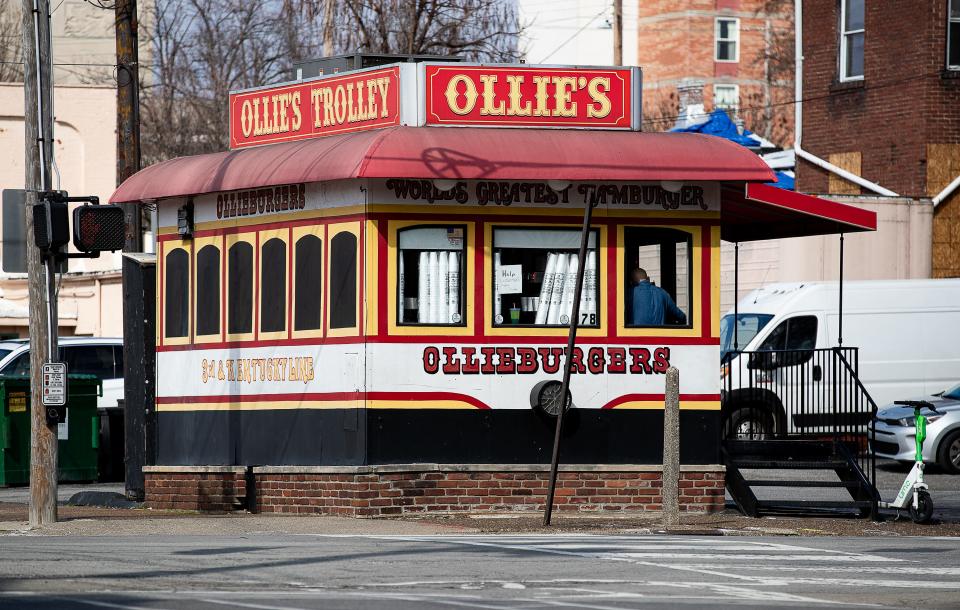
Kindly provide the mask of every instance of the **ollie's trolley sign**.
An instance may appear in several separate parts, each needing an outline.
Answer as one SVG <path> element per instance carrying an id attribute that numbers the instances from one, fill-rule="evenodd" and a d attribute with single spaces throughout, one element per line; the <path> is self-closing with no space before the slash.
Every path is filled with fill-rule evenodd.
<path id="1" fill-rule="evenodd" d="M 640 130 L 640 68 L 580 68 L 515 65 L 471 65 L 447 63 L 397 64 L 230 94 L 230 140 L 232 149 L 400 125 L 549 127 Z"/>

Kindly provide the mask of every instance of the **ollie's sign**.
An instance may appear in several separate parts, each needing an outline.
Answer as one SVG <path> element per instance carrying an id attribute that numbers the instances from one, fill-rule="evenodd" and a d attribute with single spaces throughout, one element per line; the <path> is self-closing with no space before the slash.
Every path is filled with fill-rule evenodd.
<path id="1" fill-rule="evenodd" d="M 634 90 L 634 73 L 629 69 L 585 69 L 514 66 L 464 66 L 455 64 L 441 65 L 427 64 L 425 68 L 425 123 L 429 125 L 497 125 L 554 127 L 631 128 Z"/>
<path id="2" fill-rule="evenodd" d="M 303 139 L 396 125 L 400 122 L 399 68 L 395 66 L 385 69 L 364 71 L 253 91 L 230 94 L 230 142 L 232 148 Z"/>

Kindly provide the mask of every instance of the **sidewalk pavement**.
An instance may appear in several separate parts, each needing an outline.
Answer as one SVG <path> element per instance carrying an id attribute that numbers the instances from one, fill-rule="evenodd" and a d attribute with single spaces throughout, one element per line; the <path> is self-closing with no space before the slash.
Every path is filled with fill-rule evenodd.
<path id="1" fill-rule="evenodd" d="M 366 519 L 312 515 L 255 515 L 246 513 L 214 514 L 198 514 L 194 512 L 61 506 L 59 512 L 60 522 L 36 529 L 28 528 L 26 505 L 0 502 L 0 535 L 105 536 L 309 534 L 373 535 L 506 534 L 590 533 L 611 534 L 637 534 L 662 533 L 699 535 L 866 536 L 960 536 L 960 521 L 941 522 L 923 526 L 912 523 L 909 518 L 876 522 L 865 519 L 829 516 L 813 517 L 767 517 L 756 519 L 745 517 L 732 509 L 713 515 L 683 514 L 680 527 L 664 529 L 658 513 L 626 513 L 614 516 L 602 515 L 555 515 L 553 527 L 543 528 L 541 513 L 438 516 L 420 518 Z"/>

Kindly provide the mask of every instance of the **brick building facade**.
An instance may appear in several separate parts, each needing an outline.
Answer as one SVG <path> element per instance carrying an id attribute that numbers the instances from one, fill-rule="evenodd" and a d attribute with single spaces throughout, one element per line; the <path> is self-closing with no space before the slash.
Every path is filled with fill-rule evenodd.
<path id="1" fill-rule="evenodd" d="M 954 45 L 960 45 L 960 0 L 901 0 L 897 2 L 857 2 L 853 0 L 807 0 L 803 5 L 803 149 L 923 205 L 930 205 L 930 200 L 960 174 L 960 66 L 950 64 L 947 36 L 953 23 Z M 960 277 L 960 196 L 955 192 L 933 210 L 932 277 Z M 814 193 L 858 195 L 862 188 L 803 161 L 798 164 L 797 190 Z M 852 46 L 862 44 L 862 52 L 841 42 L 850 38 Z M 844 63 L 848 49 L 853 63 Z M 864 6 L 861 22 L 858 5 Z M 848 10 L 852 16 L 843 23 Z"/>
<path id="2" fill-rule="evenodd" d="M 793 2 L 789 0 L 643 0 L 638 2 L 638 61 L 644 71 L 644 130 L 661 131 L 672 128 L 680 106 L 678 88 L 690 83 L 702 84 L 705 110 L 709 112 L 717 105 L 727 106 L 732 115 L 740 115 L 749 129 L 781 145 L 788 145 L 793 139 L 793 89 L 792 36 Z"/>

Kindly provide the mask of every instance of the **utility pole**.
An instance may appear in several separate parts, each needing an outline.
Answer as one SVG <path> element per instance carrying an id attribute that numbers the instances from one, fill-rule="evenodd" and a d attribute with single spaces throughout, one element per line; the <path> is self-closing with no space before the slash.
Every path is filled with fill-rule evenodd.
<path id="1" fill-rule="evenodd" d="M 25 138 L 26 241 L 29 305 L 31 393 L 31 436 L 29 521 L 31 528 L 57 522 L 58 444 L 56 425 L 48 425 L 43 401 L 42 384 L 42 365 L 57 358 L 57 304 L 51 288 L 55 278 L 55 264 L 51 255 L 42 256 L 34 238 L 33 207 L 39 202 L 38 192 L 51 190 L 51 168 L 53 132 L 49 12 L 48 0 L 22 0 L 22 19 L 25 104 L 24 108 Z"/>
<path id="2" fill-rule="evenodd" d="M 622 0 L 614 0 L 613 5 L 614 9 L 613 22 L 613 44 L 614 48 L 613 52 L 614 56 L 613 63 L 616 66 L 623 65 L 623 7 Z"/>
<path id="3" fill-rule="evenodd" d="M 325 57 L 329 57 L 333 55 L 334 51 L 333 37 L 334 27 L 334 10 L 335 4 L 334 0 L 324 0 L 323 30 L 323 53 Z"/>
<path id="4" fill-rule="evenodd" d="M 117 186 L 139 170 L 141 162 L 139 103 L 137 9 L 135 0 L 116 0 L 115 4 L 117 72 L 118 76 L 117 103 Z M 123 204 L 125 214 L 126 236 L 124 251 L 131 252 L 142 252 L 142 233 L 141 212 L 137 203 Z"/>

